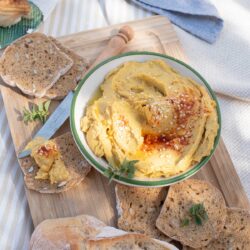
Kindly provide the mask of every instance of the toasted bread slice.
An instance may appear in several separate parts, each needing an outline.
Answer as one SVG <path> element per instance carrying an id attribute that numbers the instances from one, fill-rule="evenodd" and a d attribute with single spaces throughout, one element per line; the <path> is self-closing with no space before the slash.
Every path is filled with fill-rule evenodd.
<path id="1" fill-rule="evenodd" d="M 224 199 L 220 191 L 209 183 L 208 182 L 194 179 L 190 179 L 174 185 L 170 187 L 168 194 L 159 216 L 156 221 L 156 225 L 163 233 L 185 245 L 195 248 L 203 247 L 209 244 L 210 241 L 218 237 L 224 226 L 226 218 L 226 207 Z M 190 216 L 189 209 L 195 204 L 203 204 L 208 215 L 208 219 L 202 221 L 202 225 L 197 225 L 193 219 Z M 190 222 L 187 226 L 182 225 L 184 218 L 188 218 Z"/>
<path id="2" fill-rule="evenodd" d="M 0 15 L 15 15 L 25 15 L 29 14 L 30 8 L 30 4 L 29 6 L 28 0 L 1 0 L 0 3 Z"/>
<path id="3" fill-rule="evenodd" d="M 63 163 L 64 161 L 65 166 L 69 173 L 69 180 L 56 184 L 51 184 L 49 180 L 34 179 L 39 169 L 33 158 L 29 157 L 24 158 L 20 160 L 21 167 L 24 174 L 24 178 L 27 188 L 37 191 L 41 193 L 59 193 L 67 190 L 75 186 L 81 182 L 86 176 L 90 172 L 91 167 L 83 157 L 76 146 L 72 136 L 70 132 L 68 132 L 54 139 L 53 139 L 62 157 Z"/>
<path id="4" fill-rule="evenodd" d="M 0 60 L 0 73 L 5 83 L 11 86 L 16 86 L 25 94 L 37 97 L 43 97 L 48 89 L 50 89 L 60 77 L 66 73 L 73 65 L 73 60 L 67 55 L 59 49 L 57 47 L 46 35 L 39 33 L 32 33 L 34 34 L 29 34 L 17 40 L 11 45 L 6 48 Z"/>
<path id="5" fill-rule="evenodd" d="M 29 13 L 31 9 L 29 4 L 27 0 L 1 0 L 0 3 L 0 27 L 7 27 L 15 24 L 20 21 L 23 16 L 27 16 Z"/>
<path id="6" fill-rule="evenodd" d="M 98 239 L 93 239 L 88 240 L 86 246 L 82 249 L 91 250 L 123 250 L 127 249 L 134 250 L 146 250 L 144 249 L 151 250 L 167 250 L 178 249 L 173 246 L 167 243 L 156 240 L 148 237 L 148 236 L 141 234 L 129 233 L 131 234 L 125 234 L 120 236 Z"/>
<path id="7" fill-rule="evenodd" d="M 143 233 L 151 237 L 163 240 L 169 241 L 170 239 L 158 230 L 155 225 L 155 221 L 159 215 L 161 208 L 165 200 L 167 193 L 167 188 L 145 188 L 133 187 L 117 184 L 115 188 L 118 214 L 118 228 L 128 231 L 133 232 Z"/>
<path id="8" fill-rule="evenodd" d="M 226 222 L 223 229 L 218 238 L 218 239 L 213 240 L 205 247 L 199 249 L 201 250 L 209 250 L 222 249 L 229 250 L 227 249 L 238 250 L 249 250 L 250 248 L 250 211 L 237 208 L 228 208 L 227 211 L 227 217 Z M 190 249 L 192 248 L 188 248 L 186 249 Z"/>
<path id="9" fill-rule="evenodd" d="M 73 65 L 71 69 L 65 74 L 59 78 L 57 82 L 48 90 L 47 91 L 45 97 L 49 98 L 50 99 L 55 99 L 59 100 L 61 99 L 69 93 L 67 92 L 74 90 L 76 87 L 78 82 L 83 76 L 87 69 L 88 64 L 85 59 L 75 53 L 71 50 L 65 47 L 57 40 L 55 38 L 49 37 L 52 42 L 55 43 L 58 48 L 70 57 L 73 61 Z"/>
<path id="10" fill-rule="evenodd" d="M 32 235 L 30 242 L 30 250 L 41 250 L 48 249 L 52 250 L 75 249 L 82 249 L 83 246 L 88 238 L 96 236 L 97 234 L 101 232 L 102 228 L 106 226 L 103 222 L 91 216 L 87 215 L 80 215 L 80 216 L 64 218 L 50 219 L 44 221 L 38 225 Z"/>

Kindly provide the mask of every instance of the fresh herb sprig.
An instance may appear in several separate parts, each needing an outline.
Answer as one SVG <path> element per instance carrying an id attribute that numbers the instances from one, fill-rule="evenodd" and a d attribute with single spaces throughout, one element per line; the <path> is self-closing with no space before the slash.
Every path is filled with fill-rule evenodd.
<path id="1" fill-rule="evenodd" d="M 135 160 L 129 161 L 125 159 L 120 166 L 121 167 L 117 167 L 117 168 L 110 165 L 109 166 L 105 171 L 104 173 L 109 179 L 109 183 L 111 183 L 111 182 L 116 175 L 119 177 L 122 175 L 124 175 L 128 177 L 129 178 L 133 178 L 135 173 L 135 165 L 138 161 L 139 160 Z"/>
<path id="2" fill-rule="evenodd" d="M 194 221 L 196 225 L 202 225 L 203 221 L 205 221 L 209 218 L 208 217 L 207 213 L 203 204 L 199 203 L 197 204 L 192 205 L 192 206 L 189 210 L 189 215 Z M 186 218 L 185 217 L 182 221 L 181 219 L 181 227 L 188 226 L 190 222 L 190 219 Z"/>
<path id="3" fill-rule="evenodd" d="M 49 108 L 51 101 L 49 100 L 42 103 L 42 102 L 37 105 L 33 105 L 33 107 L 29 110 L 26 108 L 24 108 L 23 113 L 23 121 L 26 122 L 31 122 L 37 120 L 42 121 L 40 122 L 45 123 L 46 120 L 49 114 Z"/>
<path id="4" fill-rule="evenodd" d="M 181 227 L 183 227 L 188 226 L 190 222 L 188 218 L 185 218 L 181 220 Z"/>
<path id="5" fill-rule="evenodd" d="M 192 206 L 189 210 L 190 215 L 194 218 L 196 224 L 198 225 L 202 225 L 202 221 L 206 221 L 208 218 L 208 217 L 207 213 L 203 204 L 199 203 L 200 204 L 196 204 Z"/>

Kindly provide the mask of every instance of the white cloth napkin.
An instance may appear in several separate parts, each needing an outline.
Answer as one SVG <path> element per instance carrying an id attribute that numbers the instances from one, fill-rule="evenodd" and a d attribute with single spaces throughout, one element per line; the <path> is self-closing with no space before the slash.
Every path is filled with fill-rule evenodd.
<path id="1" fill-rule="evenodd" d="M 220 93 L 245 100 L 250 101 L 250 18 L 250 1 L 238 0 L 219 0 L 221 1 L 212 0 L 220 12 L 221 15 L 224 20 L 224 27 L 217 42 L 212 45 L 205 43 L 176 27 L 176 30 L 187 55 L 193 67 L 197 69 L 210 84 L 214 90 Z"/>

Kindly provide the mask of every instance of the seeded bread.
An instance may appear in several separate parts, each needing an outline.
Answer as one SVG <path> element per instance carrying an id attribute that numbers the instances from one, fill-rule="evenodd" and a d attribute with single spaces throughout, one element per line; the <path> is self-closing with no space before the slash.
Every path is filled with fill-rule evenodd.
<path id="1" fill-rule="evenodd" d="M 75 53 L 71 50 L 65 47 L 57 40 L 55 38 L 49 37 L 49 38 L 59 49 L 70 57 L 73 61 L 73 65 L 69 71 L 58 79 L 58 81 L 48 90 L 47 91 L 45 97 L 49 98 L 50 99 L 55 99 L 59 100 L 61 99 L 68 94 L 68 92 L 75 89 L 79 80 L 82 78 L 87 69 L 88 64 L 87 63 L 85 59 Z"/>
<path id="2" fill-rule="evenodd" d="M 226 207 L 224 199 L 220 191 L 209 183 L 208 182 L 194 179 L 190 179 L 171 186 L 159 216 L 156 221 L 156 225 L 160 231 L 172 238 L 179 241 L 183 244 L 195 248 L 199 248 L 208 245 L 211 240 L 217 238 L 224 226 L 226 218 Z M 195 204 L 199 204 L 199 203 L 203 204 L 208 216 L 208 220 L 203 221 L 202 225 L 198 225 L 190 218 L 189 209 Z M 182 226 L 182 219 L 188 218 L 190 221 L 189 225 Z"/>
<path id="3" fill-rule="evenodd" d="M 91 168 L 85 159 L 84 159 L 76 146 L 72 136 L 70 132 L 68 132 L 54 139 L 53 140 L 57 146 L 58 149 L 61 155 L 66 168 L 69 171 L 70 179 L 57 184 L 51 184 L 49 180 L 35 179 L 38 169 L 38 167 L 32 157 L 27 157 L 20 160 L 21 167 L 24 174 L 24 178 L 26 186 L 30 189 L 35 190 L 41 193 L 59 193 L 67 190 L 79 184 L 86 176 L 89 172 Z"/>
<path id="4" fill-rule="evenodd" d="M 217 240 L 213 240 L 205 247 L 199 249 L 201 250 L 213 250 L 217 249 L 234 250 L 249 250 L 250 248 L 250 211 L 237 208 L 228 208 L 227 211 L 227 217 L 226 222 L 222 231 L 219 236 Z M 190 249 L 192 248 L 188 248 L 186 249 Z"/>
<path id="5" fill-rule="evenodd" d="M 127 250 L 125 249 L 132 250 L 146 250 L 144 249 L 151 250 L 167 250 L 178 249 L 173 246 L 169 244 L 153 239 L 152 239 L 145 235 L 139 234 L 134 234 L 129 233 L 131 234 L 127 234 L 120 236 L 107 238 L 99 239 L 88 240 L 84 250 Z"/>
<path id="6" fill-rule="evenodd" d="M 169 241 L 169 238 L 159 231 L 156 227 L 155 222 L 160 212 L 162 206 L 165 200 L 167 193 L 167 188 L 143 188 L 133 187 L 117 184 L 115 188 L 118 214 L 118 228 L 128 231 L 133 232 L 143 233 L 147 235 L 158 239 L 165 240 Z"/>
<path id="7" fill-rule="evenodd" d="M 227 235 L 233 234 L 237 236 L 238 237 L 246 238 L 250 240 L 250 211 L 245 209 L 235 208 L 227 208 L 227 217 L 225 225 L 223 230 L 223 234 L 229 234 Z"/>
<path id="8" fill-rule="evenodd" d="M 99 220 L 91 216 L 87 215 L 82 215 L 75 217 L 61 218 L 45 220 L 36 227 L 32 235 L 30 242 L 30 250 L 42 250 L 47 249 L 54 250 L 77 249 L 82 249 L 85 244 L 86 240 L 91 237 L 95 237 L 106 225 Z"/>
<path id="9" fill-rule="evenodd" d="M 39 33 L 31 33 L 17 40 L 11 45 L 6 48 L 0 60 L 0 73 L 5 83 L 14 87 L 16 86 L 25 94 L 37 97 L 43 97 L 48 89 L 50 89 L 60 77 L 66 73 L 73 65 L 73 60 L 66 54 L 59 49 L 57 47 L 46 35 Z"/>

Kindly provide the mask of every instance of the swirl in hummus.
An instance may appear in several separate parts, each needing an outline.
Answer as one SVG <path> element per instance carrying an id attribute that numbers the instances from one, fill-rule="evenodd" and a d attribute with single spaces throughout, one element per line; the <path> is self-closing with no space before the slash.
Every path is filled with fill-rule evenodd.
<path id="1" fill-rule="evenodd" d="M 218 130 L 218 122 L 215 102 L 210 97 L 205 88 L 191 79 L 181 75 L 162 60 L 153 60 L 144 62 L 127 62 L 109 73 L 101 86 L 101 96 L 89 105 L 85 115 L 81 120 L 81 129 L 86 135 L 87 143 L 97 157 L 104 157 L 113 166 L 119 167 L 124 159 L 137 160 L 135 176 L 154 177 L 166 177 L 183 172 L 206 156 L 211 153 Z"/>

